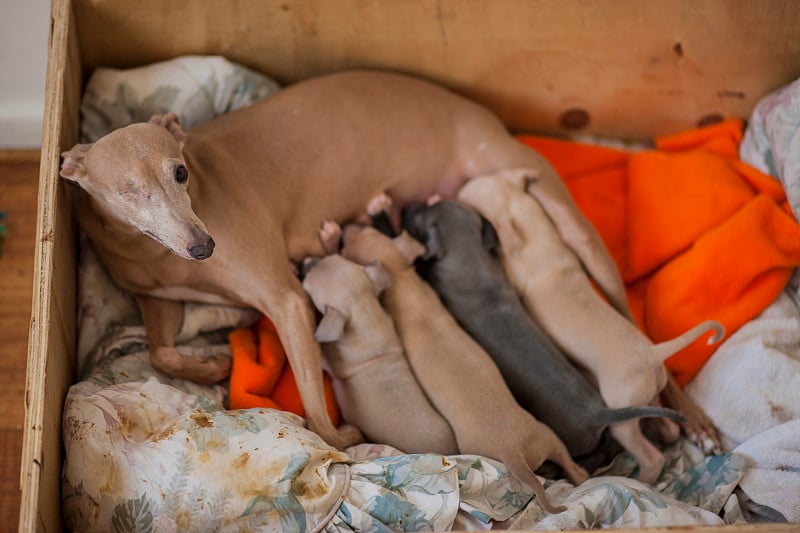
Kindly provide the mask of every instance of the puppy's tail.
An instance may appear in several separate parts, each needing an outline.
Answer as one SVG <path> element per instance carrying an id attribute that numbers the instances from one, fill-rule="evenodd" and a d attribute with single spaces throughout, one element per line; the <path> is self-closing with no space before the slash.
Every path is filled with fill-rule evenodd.
<path id="1" fill-rule="evenodd" d="M 631 419 L 638 418 L 667 418 L 683 424 L 688 420 L 684 415 L 672 409 L 655 406 L 639 406 L 635 407 L 613 408 L 605 408 L 597 419 L 601 421 L 603 426 L 609 425 Z"/>
<path id="2" fill-rule="evenodd" d="M 653 354 L 656 360 L 664 361 L 666 359 L 687 346 L 709 331 L 714 330 L 714 335 L 709 338 L 707 342 L 710 345 L 721 341 L 725 334 L 725 329 L 723 325 L 717 321 L 713 320 L 709 320 L 701 323 L 681 335 L 670 340 L 653 345 Z"/>
<path id="3" fill-rule="evenodd" d="M 551 514 L 557 514 L 566 510 L 566 506 L 553 506 L 546 494 L 543 484 L 540 480 L 528 465 L 524 457 L 520 456 L 514 460 L 506 460 L 504 461 L 511 474 L 519 481 L 532 489 L 536 498 L 544 510 Z"/>

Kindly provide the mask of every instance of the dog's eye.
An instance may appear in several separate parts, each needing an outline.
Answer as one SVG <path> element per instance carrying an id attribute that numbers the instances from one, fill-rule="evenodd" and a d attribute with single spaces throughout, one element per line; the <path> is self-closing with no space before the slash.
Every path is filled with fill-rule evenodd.
<path id="1" fill-rule="evenodd" d="M 175 171 L 175 178 L 178 183 L 185 183 L 188 179 L 188 172 L 187 168 L 183 165 L 179 165 Z"/>

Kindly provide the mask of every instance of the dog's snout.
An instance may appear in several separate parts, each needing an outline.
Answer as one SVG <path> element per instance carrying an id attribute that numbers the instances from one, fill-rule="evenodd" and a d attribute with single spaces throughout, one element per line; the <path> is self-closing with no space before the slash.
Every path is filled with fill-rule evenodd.
<path id="1" fill-rule="evenodd" d="M 212 255 L 215 245 L 214 240 L 209 236 L 205 243 L 192 246 L 189 249 L 189 253 L 191 257 L 197 260 L 203 260 L 208 258 Z"/>
<path id="2" fill-rule="evenodd" d="M 418 203 L 413 203 L 405 207 L 402 211 L 402 220 L 401 222 L 402 226 L 410 231 L 416 226 L 415 222 L 419 215 L 423 212 L 425 208 L 424 204 Z"/>

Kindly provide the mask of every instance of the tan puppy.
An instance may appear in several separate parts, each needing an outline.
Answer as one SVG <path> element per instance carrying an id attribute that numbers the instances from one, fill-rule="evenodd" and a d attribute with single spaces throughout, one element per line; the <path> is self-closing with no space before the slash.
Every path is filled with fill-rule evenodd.
<path id="1" fill-rule="evenodd" d="M 413 267 L 413 260 L 424 252 L 422 245 L 404 232 L 393 240 L 370 227 L 346 226 L 344 233 L 343 256 L 363 265 L 378 260 L 392 275 L 395 283 L 383 293 L 383 304 L 393 318 L 414 373 L 433 404 L 449 423 L 454 432 L 460 453 L 483 455 L 503 462 L 517 479 L 532 488 L 543 507 L 550 512 L 564 510 L 553 508 L 547 499 L 540 481 L 534 472 L 545 460 L 552 460 L 563 468 L 568 478 L 578 485 L 588 478 L 587 473 L 571 459 L 565 446 L 550 428 L 539 422 L 517 404 L 490 356 L 465 333 L 445 309 L 433 289 L 418 276 Z"/>
<path id="2" fill-rule="evenodd" d="M 322 343 L 323 353 L 334 377 L 334 391 L 344 419 L 359 428 L 371 442 L 388 444 L 408 453 L 436 453 L 448 455 L 457 453 L 456 441 L 450 426 L 430 404 L 410 368 L 391 318 L 381 306 L 377 296 L 392 283 L 390 274 L 379 264 L 360 266 L 338 255 L 330 255 L 320 260 L 313 260 L 306 265 L 307 272 L 303 282 L 304 288 L 323 317 L 315 333 L 316 340 Z"/>
<path id="3" fill-rule="evenodd" d="M 573 244 L 596 281 L 614 304 L 624 309 L 624 290 L 615 266 L 594 229 L 578 211 L 563 183 L 543 158 L 511 137 L 501 122 L 488 110 L 433 84 L 402 75 L 353 70 L 303 81 L 251 106 L 233 111 L 184 133 L 172 114 L 118 129 L 93 144 L 77 145 L 63 154 L 60 176 L 81 188 L 75 211 L 98 256 L 118 286 L 136 295 L 147 331 L 153 367 L 165 373 L 205 383 L 217 382 L 229 375 L 230 357 L 221 356 L 200 360 L 177 353 L 174 339 L 182 318 L 182 300 L 253 307 L 273 320 L 296 378 L 310 428 L 332 445 L 342 447 L 355 443 L 360 435 L 351 428 L 335 429 L 324 411 L 320 346 L 314 339 L 314 311 L 291 266 L 309 255 L 323 255 L 316 231 L 324 220 L 348 221 L 360 214 L 370 197 L 387 190 L 398 207 L 436 193 L 451 198 L 465 179 L 509 167 L 532 167 L 542 174 L 535 190 L 565 240 Z"/>
<path id="4" fill-rule="evenodd" d="M 663 363 L 665 359 L 711 330 L 716 333 L 708 342 L 718 342 L 724 334 L 724 328 L 717 321 L 707 321 L 671 341 L 654 344 L 628 319 L 611 307 L 594 289 L 580 262 L 573 252 L 562 240 L 538 202 L 524 190 L 530 180 L 536 180 L 528 170 L 512 169 L 470 180 L 458 193 L 458 199 L 474 208 L 492 223 L 500 240 L 500 258 L 507 276 L 519 293 L 528 311 L 561 349 L 576 362 L 590 371 L 597 380 L 600 392 L 607 405 L 614 408 L 645 405 L 653 402 L 667 383 L 667 373 Z M 639 480 L 654 482 L 664 464 L 663 455 L 641 435 L 637 419 L 611 425 L 611 434 L 637 457 L 640 467 Z"/>

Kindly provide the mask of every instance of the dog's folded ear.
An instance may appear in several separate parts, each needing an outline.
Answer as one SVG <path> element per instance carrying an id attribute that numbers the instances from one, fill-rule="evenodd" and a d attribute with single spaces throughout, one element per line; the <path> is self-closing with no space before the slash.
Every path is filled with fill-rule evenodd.
<path id="1" fill-rule="evenodd" d="M 80 185 L 83 179 L 86 175 L 85 158 L 92 144 L 77 144 L 71 149 L 62 153 L 62 160 L 59 175 L 63 178 Z"/>
<path id="2" fill-rule="evenodd" d="M 415 239 L 405 230 L 403 230 L 400 235 L 394 238 L 393 243 L 395 246 L 401 253 L 409 265 L 413 264 L 417 258 L 423 256 L 426 252 L 426 248 L 419 241 Z"/>
<path id="3" fill-rule="evenodd" d="M 341 338 L 347 321 L 347 318 L 343 312 L 332 306 L 328 305 L 325 309 L 323 316 L 315 332 L 314 338 L 318 342 L 334 342 Z"/>
<path id="4" fill-rule="evenodd" d="M 186 137 L 176 113 L 171 112 L 163 115 L 153 115 L 149 121 L 149 122 L 166 128 L 173 136 L 179 144 L 181 148 L 184 146 Z"/>
<path id="5" fill-rule="evenodd" d="M 393 282 L 393 278 L 390 272 L 378 261 L 374 261 L 364 266 L 364 270 L 370 279 L 376 295 L 378 295 L 391 286 Z"/>
<path id="6" fill-rule="evenodd" d="M 434 258 L 438 260 L 443 258 L 445 254 L 444 246 L 438 229 L 435 224 L 431 224 L 426 230 L 425 252 L 422 257 L 424 261 Z"/>

